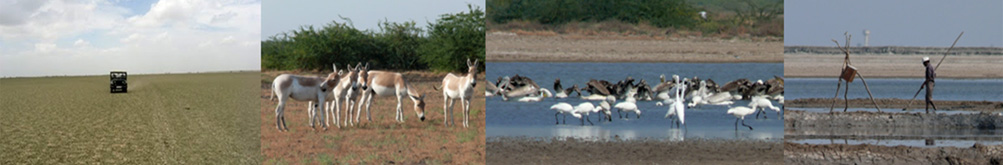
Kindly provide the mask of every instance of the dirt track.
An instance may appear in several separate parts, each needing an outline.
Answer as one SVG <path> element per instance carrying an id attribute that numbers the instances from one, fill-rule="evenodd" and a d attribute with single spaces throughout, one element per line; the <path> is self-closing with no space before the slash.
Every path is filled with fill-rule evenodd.
<path id="1" fill-rule="evenodd" d="M 598 36 L 564 35 L 545 36 L 512 34 L 506 35 L 491 33 L 486 38 L 487 50 L 487 60 L 494 62 L 521 61 L 548 62 L 783 62 L 783 41 L 776 41 L 727 40 L 703 38 L 669 38 Z"/>
<path id="2" fill-rule="evenodd" d="M 940 110 L 957 110 L 970 111 L 993 112 L 1003 112 L 1003 102 L 995 101 L 934 101 Z M 898 112 L 907 107 L 907 105 L 910 109 L 919 108 L 924 108 L 924 104 L 922 99 L 918 99 L 912 102 L 912 106 L 908 106 L 910 100 L 902 99 L 875 99 L 879 107 L 884 111 L 893 111 Z M 806 99 L 796 99 L 787 102 L 785 106 L 788 107 L 830 107 L 834 99 L 828 98 L 810 98 Z M 849 107 L 854 108 L 874 108 L 873 102 L 867 98 L 849 99 Z M 835 104 L 834 111 L 842 111 L 847 104 L 845 103 L 843 99 L 835 99 L 836 103 Z"/>
<path id="3" fill-rule="evenodd" d="M 606 141 L 584 141 L 573 139 L 550 139 L 546 140 L 522 138 L 493 138 L 487 142 L 488 155 L 487 164 L 783 164 L 781 160 L 783 155 L 781 142 L 769 141 L 739 140 L 705 140 L 699 139 L 680 142 L 670 142 L 654 140 Z"/>
<path id="4" fill-rule="evenodd" d="M 812 145 L 792 143 L 784 143 L 784 160 L 786 164 L 999 164 L 1003 163 L 1003 145 L 995 145 L 989 146 L 978 144 L 971 147 L 962 148 L 952 147 L 922 148 L 918 147 L 895 146 L 895 147 L 872 145 L 848 145 L 840 144 L 818 145 Z"/>
<path id="5" fill-rule="evenodd" d="M 419 121 L 412 109 L 412 103 L 408 98 L 403 102 L 405 123 L 398 123 L 393 120 L 396 106 L 396 98 L 388 97 L 374 97 L 372 107 L 372 123 L 362 116 L 360 124 L 354 127 L 332 128 L 326 131 L 313 131 L 308 124 L 306 109 L 306 102 L 294 101 L 288 102 L 286 108 L 287 124 L 291 131 L 285 132 L 278 132 L 275 127 L 274 112 L 277 102 L 268 100 L 270 90 L 266 81 L 270 81 L 280 72 L 267 72 L 262 75 L 261 104 L 260 109 L 261 125 L 261 153 L 264 158 L 264 164 L 467 164 L 484 162 L 485 133 L 484 98 L 476 95 L 471 105 L 470 128 L 462 128 L 462 109 L 459 103 L 454 106 L 454 116 L 458 127 L 447 128 L 443 127 L 443 100 L 441 92 L 430 88 L 440 83 L 444 75 L 425 72 L 405 72 L 404 76 L 418 92 L 427 94 L 425 111 L 426 121 Z M 484 88 L 479 85 L 474 93 L 483 93 Z"/>

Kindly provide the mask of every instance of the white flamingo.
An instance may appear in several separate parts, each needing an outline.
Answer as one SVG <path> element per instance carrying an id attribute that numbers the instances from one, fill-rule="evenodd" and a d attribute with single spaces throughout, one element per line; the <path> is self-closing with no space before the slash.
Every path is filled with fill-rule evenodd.
<path id="1" fill-rule="evenodd" d="M 574 113 L 577 113 L 578 115 L 577 117 L 581 120 L 582 120 L 582 125 L 584 125 L 584 121 L 587 120 L 589 121 L 590 125 L 594 125 L 594 123 L 592 123 L 588 117 L 589 113 L 594 111 L 596 109 L 594 105 L 590 102 L 584 102 L 574 107 Z M 585 114 L 585 119 L 581 118 L 581 114 Z"/>
<path id="2" fill-rule="evenodd" d="M 555 124 L 560 124 L 560 122 L 557 122 L 557 116 L 560 114 L 568 114 L 572 115 L 578 118 L 581 118 L 580 114 L 574 113 L 574 108 L 571 104 L 563 102 L 561 102 L 551 106 L 550 109 L 556 111 L 555 116 Z M 566 124 L 566 115 L 565 115 L 564 119 Z"/>
<path id="3" fill-rule="evenodd" d="M 685 106 L 683 105 L 684 99 L 683 99 L 685 91 L 685 85 L 678 81 L 677 79 L 676 88 L 676 95 L 671 107 L 670 108 L 665 117 L 666 118 L 670 117 L 671 116 L 677 116 L 677 117 L 679 124 L 685 126 Z M 685 79 L 682 81 L 686 81 L 689 79 Z"/>
<path id="4" fill-rule="evenodd" d="M 522 97 L 517 100 L 519 102 L 537 102 L 541 101 L 545 98 L 551 96 L 552 94 L 548 89 L 542 88 L 538 90 L 540 94 L 535 96 L 526 96 Z"/>
<path id="5" fill-rule="evenodd" d="M 750 126 L 744 123 L 744 117 L 753 113 L 756 112 L 754 109 L 747 107 L 741 106 L 737 106 L 739 107 L 735 107 L 728 109 L 727 114 L 735 115 L 736 119 L 735 128 L 737 131 L 737 126 L 740 119 L 742 125 L 747 127 L 751 130 L 753 130 L 754 129 Z"/>
<path id="6" fill-rule="evenodd" d="M 770 100 L 766 98 L 766 96 L 759 95 L 761 96 L 759 96 L 753 96 L 750 102 L 749 107 L 750 107 L 755 110 L 759 108 L 763 108 L 762 109 L 761 111 L 757 111 L 756 115 L 757 119 L 759 116 L 759 112 L 763 112 L 764 114 L 764 118 L 766 118 L 765 114 L 765 110 L 768 108 L 777 112 L 778 118 L 781 110 L 778 108 L 773 106 Z"/>

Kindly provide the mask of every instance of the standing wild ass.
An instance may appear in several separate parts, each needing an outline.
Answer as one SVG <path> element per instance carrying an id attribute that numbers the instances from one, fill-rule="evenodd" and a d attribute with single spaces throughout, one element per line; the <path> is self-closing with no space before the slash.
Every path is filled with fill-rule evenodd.
<path id="1" fill-rule="evenodd" d="M 390 96 L 396 96 L 397 100 L 396 115 L 395 120 L 399 122 L 404 122 L 404 119 L 402 106 L 403 98 L 406 96 L 411 99 L 414 104 L 414 110 L 421 121 L 425 121 L 424 110 L 425 104 L 423 100 L 425 95 L 420 94 L 410 88 L 410 87 L 403 77 L 401 73 L 382 71 L 368 71 L 366 72 L 360 72 L 359 79 L 363 89 L 356 115 L 355 122 L 359 122 L 359 116 L 361 115 L 362 105 L 366 105 L 367 116 L 370 122 L 372 121 L 370 109 L 372 103 L 373 95 L 381 96 L 385 97 Z M 365 71 L 369 68 L 367 63 L 365 67 Z"/>
<path id="2" fill-rule="evenodd" d="M 291 98 L 300 101 L 309 101 L 308 105 L 311 107 L 308 109 L 310 121 L 310 126 L 315 128 L 314 122 L 319 122 L 326 131 L 327 127 L 324 124 L 324 114 L 322 110 L 325 108 L 323 103 L 334 87 L 342 74 L 335 67 L 335 72 L 328 75 L 328 78 L 302 76 L 287 74 L 282 74 L 276 77 L 273 83 L 273 94 L 278 97 L 278 104 L 276 110 L 276 126 L 280 131 L 284 131 L 288 130 L 285 120 L 284 113 L 285 103 Z M 320 117 L 316 117 L 319 113 Z"/>
<path id="3" fill-rule="evenodd" d="M 455 99 L 459 99 L 463 108 L 464 118 L 463 127 L 469 127 L 469 117 L 471 96 L 474 92 L 474 88 L 476 84 L 477 64 L 478 60 L 476 60 L 472 63 L 467 58 L 466 64 L 468 67 L 468 71 L 466 75 L 462 76 L 458 76 L 450 73 L 443 79 L 441 88 L 443 89 L 444 103 L 444 121 L 445 126 L 449 126 L 449 122 L 451 121 L 454 126 L 455 122 L 453 119 L 453 106 L 455 102 Z M 445 119 L 448 115 L 449 120 Z"/>
<path id="4" fill-rule="evenodd" d="M 329 98 L 331 104 L 328 104 L 326 113 L 328 113 L 331 119 L 336 126 L 340 128 L 343 124 L 340 124 L 341 118 L 341 107 L 339 103 L 343 100 L 345 101 L 346 112 L 350 112 L 345 116 L 349 119 L 352 117 L 348 116 L 351 112 L 351 108 L 354 104 L 358 89 L 357 77 L 362 63 L 358 63 L 354 68 L 350 64 L 346 67 L 348 72 L 341 76 L 337 84 L 332 90 L 333 97 Z M 345 126 L 348 126 L 348 120 L 345 120 Z M 337 70 L 336 65 L 334 69 Z"/>

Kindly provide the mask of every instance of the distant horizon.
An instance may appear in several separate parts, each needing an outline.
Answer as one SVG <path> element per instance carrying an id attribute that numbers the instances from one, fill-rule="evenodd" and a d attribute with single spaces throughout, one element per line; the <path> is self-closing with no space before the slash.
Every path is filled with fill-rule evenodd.
<path id="1" fill-rule="evenodd" d="M 222 70 L 220 71 L 205 71 L 183 72 L 173 72 L 151 73 L 133 73 L 126 70 L 128 76 L 139 75 L 156 75 L 179 74 L 192 74 L 215 73 L 221 73 L 244 72 L 261 72 L 261 70 Z M 102 74 L 94 74 L 72 75 L 55 75 L 33 76 L 4 76 L 0 77 L 0 79 L 19 78 L 43 78 L 66 77 L 76 77 L 99 76 L 107 76 L 110 72 L 115 71 L 125 71 L 123 70 L 112 70 L 108 73 Z"/>

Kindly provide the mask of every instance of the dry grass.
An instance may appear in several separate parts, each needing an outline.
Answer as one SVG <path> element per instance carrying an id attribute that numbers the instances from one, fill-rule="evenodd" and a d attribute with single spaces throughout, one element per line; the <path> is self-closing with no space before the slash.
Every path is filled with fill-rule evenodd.
<path id="1" fill-rule="evenodd" d="M 258 133 L 256 123 L 260 123 L 254 111 L 256 72 L 234 73 L 183 74 L 169 75 L 129 75 L 129 94 L 109 94 L 109 78 L 105 76 L 0 79 L 0 102 L 4 107 L 0 116 L 0 158 L 0 164 L 230 164 L 260 164 Z"/>

